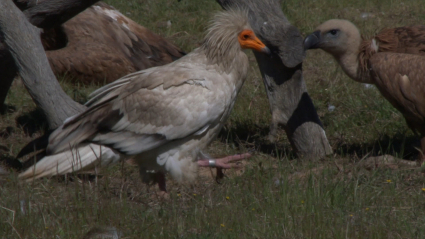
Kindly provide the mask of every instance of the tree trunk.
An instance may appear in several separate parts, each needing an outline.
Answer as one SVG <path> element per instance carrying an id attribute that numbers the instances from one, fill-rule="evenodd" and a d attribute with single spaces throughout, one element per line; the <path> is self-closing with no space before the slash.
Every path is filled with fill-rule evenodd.
<path id="1" fill-rule="evenodd" d="M 306 86 L 302 76 L 302 62 L 305 56 L 305 52 L 302 45 L 303 39 L 297 28 L 291 25 L 284 15 L 277 0 L 216 0 L 225 9 L 232 6 L 237 6 L 249 9 L 250 24 L 256 34 L 272 51 L 272 57 L 267 56 L 254 52 L 256 58 L 260 68 L 270 104 L 270 108 L 272 116 L 269 139 L 274 142 L 277 131 L 278 125 L 283 126 L 291 144 L 298 157 L 311 158 L 319 158 L 332 153 L 332 150 L 329 144 L 322 124 L 318 116 L 311 99 L 307 92 Z"/>
<path id="2" fill-rule="evenodd" d="M 21 9 L 32 24 L 38 27 L 55 27 L 60 25 L 98 1 L 99 0 L 13 0 L 17 7 Z M 18 70 L 17 66 L 13 57 L 8 48 L 4 43 L 4 32 L 0 32 L 0 113 L 5 109 L 4 103 L 9 89 Z M 65 113 L 70 114 L 77 111 L 71 109 L 67 110 L 65 108 L 58 118 L 66 118 L 71 115 L 62 115 Z M 47 89 L 44 93 L 37 94 L 35 95 L 30 93 L 34 99 L 41 97 L 49 91 Z M 57 121 L 53 118 L 49 120 L 49 128 L 58 126 L 53 122 Z M 72 106 L 71 108 L 78 108 L 83 109 L 83 106 L 76 106 L 76 103 L 68 103 Z M 0 20 L 7 21 L 6 15 L 0 15 Z M 7 10 L 3 8 L 0 10 L 1 13 Z M 66 96 L 58 96 L 57 97 L 63 98 Z M 44 101 L 40 99 L 35 102 Z M 46 81 L 51 80 L 48 77 Z M 45 55 L 44 50 L 42 55 Z M 31 86 L 27 86 L 28 89 Z M 47 118 L 51 118 L 49 115 Z"/>
<path id="3" fill-rule="evenodd" d="M 40 30 L 29 23 L 23 13 L 9 0 L 2 0 L 0 3 L 0 33 L 8 50 L 9 50 L 15 64 L 28 91 L 38 107 L 45 113 L 48 123 L 50 129 L 58 127 L 66 118 L 82 111 L 85 107 L 75 102 L 63 92 L 51 69 L 40 40 Z M 7 85 L 2 78 L 2 83 Z"/>
<path id="4" fill-rule="evenodd" d="M 52 0 L 40 2 L 36 5 L 25 10 L 24 13 L 28 20 L 34 25 L 40 28 L 52 28 L 60 25 L 64 23 L 81 12 L 100 0 Z"/>

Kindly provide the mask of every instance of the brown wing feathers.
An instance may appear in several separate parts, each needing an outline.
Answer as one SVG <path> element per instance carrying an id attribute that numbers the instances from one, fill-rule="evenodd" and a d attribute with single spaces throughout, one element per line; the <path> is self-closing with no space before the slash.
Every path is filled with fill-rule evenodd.
<path id="1" fill-rule="evenodd" d="M 381 31 L 375 36 L 371 39 L 362 41 L 359 52 L 359 58 L 360 66 L 363 70 L 367 70 L 368 62 L 372 55 L 379 52 L 383 52 L 404 53 L 410 54 L 425 55 L 425 26 L 418 25 L 416 26 L 411 26 L 395 28 L 385 29 Z"/>
<path id="2" fill-rule="evenodd" d="M 126 17 L 110 6 L 101 2 L 87 9 L 58 28 L 45 30 L 41 36 L 50 63 L 53 70 L 56 75 L 61 75 L 66 74 L 87 83 L 95 81 L 100 83 L 111 82 L 127 74 L 150 67 L 163 65 L 171 62 L 179 58 L 184 55 L 183 51 L 165 39 L 157 35 Z"/>
<path id="3" fill-rule="evenodd" d="M 425 135 L 425 57 L 418 55 L 394 53 L 379 53 L 372 57 L 370 60 L 371 75 L 382 94 L 387 98 L 393 106 L 403 113 L 410 127 L 419 131 L 420 133 Z"/>
<path id="4" fill-rule="evenodd" d="M 393 29 L 398 40 L 398 44 L 397 49 L 393 52 L 401 53 L 416 54 L 425 55 L 425 26 L 421 25 L 416 26 L 402 27 Z"/>

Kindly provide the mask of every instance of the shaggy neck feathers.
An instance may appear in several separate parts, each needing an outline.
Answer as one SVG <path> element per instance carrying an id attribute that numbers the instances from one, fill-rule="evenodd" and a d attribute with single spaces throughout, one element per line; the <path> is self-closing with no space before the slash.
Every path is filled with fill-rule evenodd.
<path id="1" fill-rule="evenodd" d="M 369 77 L 369 72 L 368 68 L 369 68 L 368 64 L 369 60 L 372 56 L 380 51 L 389 51 L 391 52 L 396 51 L 398 41 L 390 41 L 395 38 L 394 34 L 395 34 L 393 29 L 384 29 L 377 35 L 373 38 L 369 40 L 363 40 L 360 46 L 359 51 L 359 59 L 360 69 L 363 74 L 363 78 Z"/>
<path id="2" fill-rule="evenodd" d="M 201 47 L 211 64 L 217 64 L 226 72 L 230 72 L 233 67 L 239 67 L 234 65 L 239 63 L 238 59 L 242 50 L 242 49 L 238 41 L 238 34 L 246 29 L 251 29 L 248 23 L 247 11 L 239 10 L 230 10 L 216 14 L 211 22 L 203 43 Z"/>

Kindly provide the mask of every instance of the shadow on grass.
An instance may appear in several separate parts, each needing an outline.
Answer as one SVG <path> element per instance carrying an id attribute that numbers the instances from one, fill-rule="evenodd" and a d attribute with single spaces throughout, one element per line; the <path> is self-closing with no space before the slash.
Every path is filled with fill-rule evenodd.
<path id="1" fill-rule="evenodd" d="M 19 127 L 23 129 L 24 133 L 31 137 L 32 137 L 34 133 L 45 130 L 47 130 L 47 120 L 41 109 L 36 109 L 30 112 L 25 113 L 17 117 L 16 120 L 17 127 Z"/>
<path id="2" fill-rule="evenodd" d="M 404 133 L 397 133 L 391 136 L 387 135 L 383 135 L 378 139 L 372 142 L 359 143 L 349 144 L 341 143 L 333 144 L 337 146 L 334 149 L 334 153 L 343 157 L 349 155 L 355 155 L 361 158 L 369 154 L 369 156 L 375 156 L 387 154 L 400 158 L 411 160 L 416 160 L 418 156 L 418 149 L 420 148 L 420 144 L 419 137 L 414 135 L 407 135 Z"/>
<path id="3" fill-rule="evenodd" d="M 9 155 L 4 154 L 0 154 L 0 165 L 3 165 L 7 167 L 5 168 L 10 168 L 15 170 L 17 171 L 21 171 L 23 167 L 22 163 L 14 157 L 13 157 Z"/>
<path id="4" fill-rule="evenodd" d="M 232 128 L 224 127 L 219 134 L 218 138 L 221 142 L 233 144 L 235 147 L 251 149 L 255 151 L 281 158 L 285 157 L 291 160 L 297 158 L 291 147 L 289 143 L 285 141 L 281 141 L 274 143 L 270 142 L 267 138 L 269 131 L 269 126 L 263 126 L 263 127 L 251 124 L 237 124 Z"/>
<path id="5" fill-rule="evenodd" d="M 12 113 L 16 111 L 16 107 L 11 105 L 4 104 L 0 106 L 0 115 L 4 115 Z"/>
<path id="6" fill-rule="evenodd" d="M 333 145 L 334 154 L 342 157 L 353 156 L 361 158 L 367 155 L 370 156 L 377 156 L 387 154 L 400 158 L 411 160 L 416 160 L 418 156 L 418 150 L 420 147 L 419 137 L 414 135 L 408 135 L 404 132 L 399 132 L 393 135 L 382 135 L 378 140 L 361 143 L 347 143 L 342 140 L 329 138 L 331 145 Z M 254 149 L 255 151 L 274 156 L 285 157 L 290 160 L 296 159 L 296 156 L 287 140 L 281 140 L 275 143 L 272 143 L 266 139 L 269 132 L 269 127 L 262 127 L 251 124 L 237 124 L 229 128 L 224 127 L 221 131 L 218 137 L 221 142 L 233 144 L 235 147 L 242 148 Z"/>
<path id="7" fill-rule="evenodd" d="M 13 128 L 14 127 L 8 126 L 7 127 L 1 130 L 0 131 L 0 138 L 5 139 L 9 138 L 9 136 L 11 136 L 15 131 L 15 129 Z"/>

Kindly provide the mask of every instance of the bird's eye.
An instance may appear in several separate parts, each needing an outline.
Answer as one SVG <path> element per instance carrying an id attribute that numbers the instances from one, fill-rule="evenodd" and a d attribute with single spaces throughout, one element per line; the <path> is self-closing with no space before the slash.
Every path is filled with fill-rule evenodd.
<path id="1" fill-rule="evenodd" d="M 249 35 L 243 35 L 243 39 L 246 40 L 249 38 Z"/>
<path id="2" fill-rule="evenodd" d="M 339 30 L 334 29 L 330 31 L 331 36 L 332 35 L 336 35 L 338 31 Z"/>

